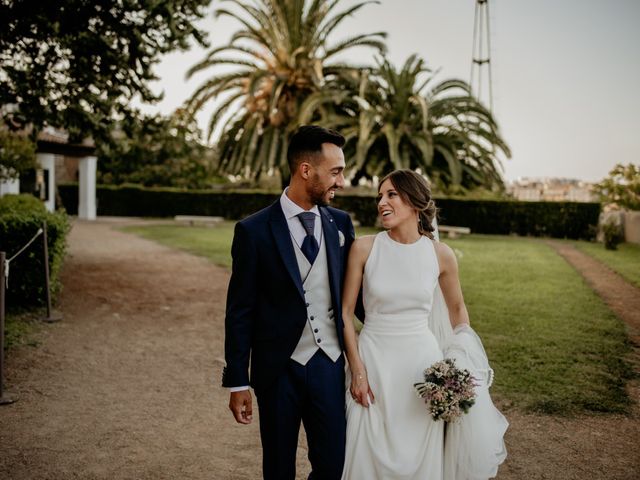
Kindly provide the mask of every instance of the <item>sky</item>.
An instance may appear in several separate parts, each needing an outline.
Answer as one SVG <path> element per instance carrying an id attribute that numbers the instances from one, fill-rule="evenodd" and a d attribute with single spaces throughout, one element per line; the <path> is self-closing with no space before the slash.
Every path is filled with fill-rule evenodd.
<path id="1" fill-rule="evenodd" d="M 640 9 L 640 0 L 489 0 L 491 56 L 493 84 L 493 110 L 503 136 L 512 151 L 512 158 L 503 160 L 504 177 L 510 181 L 525 177 L 556 177 L 595 181 L 601 180 L 618 163 L 640 163 Z M 379 4 L 367 5 L 342 23 L 332 39 L 338 41 L 355 34 L 382 31 L 387 32 L 388 58 L 398 67 L 412 54 L 417 52 L 437 74 L 436 79 L 459 78 L 469 82 L 471 70 L 475 0 L 381 0 Z M 186 52 L 175 52 L 164 56 L 154 70 L 160 79 L 151 85 L 155 92 L 164 92 L 164 99 L 153 107 L 145 107 L 146 111 L 168 113 L 179 107 L 214 70 L 185 79 L 187 69 L 205 56 L 206 49 L 195 47 Z M 241 25 L 229 17 L 214 18 L 212 13 L 198 24 L 209 33 L 211 47 L 223 46 Z M 372 50 L 355 49 L 347 58 L 360 63 L 374 63 Z M 214 105 L 210 105 L 196 117 L 203 131 Z M 210 8 L 211 12 L 222 3 L 214 0 Z M 344 7 L 354 4 L 356 0 L 343 0 Z"/>

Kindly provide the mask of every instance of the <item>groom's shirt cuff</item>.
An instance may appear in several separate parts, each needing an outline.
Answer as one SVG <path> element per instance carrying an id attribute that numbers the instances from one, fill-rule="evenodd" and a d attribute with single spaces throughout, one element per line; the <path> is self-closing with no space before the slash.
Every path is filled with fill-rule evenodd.
<path id="1" fill-rule="evenodd" d="M 249 386 L 239 386 L 235 387 L 229 387 L 230 393 L 242 391 L 250 389 L 249 388 Z"/>

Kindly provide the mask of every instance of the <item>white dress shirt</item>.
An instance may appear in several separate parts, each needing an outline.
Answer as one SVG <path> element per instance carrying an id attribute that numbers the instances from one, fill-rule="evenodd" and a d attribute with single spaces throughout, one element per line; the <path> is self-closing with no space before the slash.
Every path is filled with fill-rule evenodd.
<path id="1" fill-rule="evenodd" d="M 306 231 L 300 219 L 296 216 L 303 212 L 307 211 L 291 200 L 287 195 L 288 186 L 283 192 L 280 198 L 280 204 L 288 225 L 289 231 L 293 240 L 301 248 L 306 235 Z M 314 235 L 320 247 L 322 238 L 322 231 L 321 218 L 318 206 L 314 205 L 309 211 L 315 213 Z M 250 386 L 229 387 L 230 392 L 234 392 L 248 390 Z"/>
<path id="2" fill-rule="evenodd" d="M 297 215 L 306 211 L 287 196 L 288 186 L 282 194 L 280 198 L 280 204 L 288 224 L 290 234 L 300 249 L 306 235 L 306 231 L 300 219 Z M 315 205 L 308 211 L 315 214 L 314 235 L 319 246 L 321 245 L 322 233 L 321 219 L 319 209 L 317 205 Z"/>

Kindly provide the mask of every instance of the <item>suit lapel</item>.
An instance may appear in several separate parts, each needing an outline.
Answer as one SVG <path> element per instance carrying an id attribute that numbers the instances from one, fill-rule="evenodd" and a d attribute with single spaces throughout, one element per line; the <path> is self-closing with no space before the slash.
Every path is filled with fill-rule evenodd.
<path id="1" fill-rule="evenodd" d="M 338 306 L 340 303 L 340 294 L 339 289 L 340 283 L 339 279 L 340 275 L 340 250 L 338 228 L 332 216 L 326 208 L 320 207 L 325 247 L 327 256 L 329 280 L 332 297 L 334 300 L 334 304 Z"/>
<path id="2" fill-rule="evenodd" d="M 293 246 L 292 241 L 287 222 L 281 207 L 279 199 L 271 208 L 270 227 L 278 250 L 286 268 L 298 290 L 304 300 L 304 293 L 302 281 Z"/>

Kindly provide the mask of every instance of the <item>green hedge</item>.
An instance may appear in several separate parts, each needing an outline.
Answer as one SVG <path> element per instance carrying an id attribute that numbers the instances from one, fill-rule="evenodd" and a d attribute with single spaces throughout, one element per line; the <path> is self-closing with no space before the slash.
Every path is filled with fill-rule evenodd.
<path id="1" fill-rule="evenodd" d="M 170 188 L 147 188 L 135 186 L 97 186 L 97 214 L 103 216 L 171 217 L 177 215 L 190 215 L 219 216 L 230 219 L 241 219 L 257 211 L 275 201 L 279 195 L 262 191 L 253 191 L 233 192 L 202 190 L 191 190 L 187 191 Z M 78 188 L 76 184 L 58 185 L 58 189 L 64 208 L 68 213 L 73 215 L 77 214 Z"/>
<path id="2" fill-rule="evenodd" d="M 561 238 L 588 239 L 594 236 L 601 205 L 594 203 L 560 202 L 534 202 L 454 199 L 437 197 L 436 202 L 439 212 L 440 224 L 469 227 L 473 233 L 500 234 L 515 234 L 525 236 L 545 236 Z M 201 215 L 220 216 L 230 219 L 240 219 L 274 202 L 280 194 L 260 191 L 188 191 L 163 188 L 145 188 L 134 186 L 98 186 L 97 191 L 98 215 L 119 216 L 166 217 L 178 215 Z M 335 199 L 335 206 L 352 213 L 363 226 L 372 226 L 376 223 L 377 212 L 374 198 L 369 196 L 341 195 Z M 60 185 L 59 192 L 65 208 L 71 215 L 77 213 L 78 185 Z"/>
<path id="3" fill-rule="evenodd" d="M 5 251 L 8 259 L 18 252 L 36 233 L 42 227 L 43 221 L 47 221 L 47 228 L 50 276 L 52 295 L 54 299 L 61 289 L 59 273 L 65 254 L 66 244 L 66 236 L 70 227 L 67 215 L 63 212 L 49 213 L 41 201 L 31 195 L 7 195 L 0 198 L 0 251 Z M 6 292 L 6 301 L 7 309 L 20 309 L 46 305 L 46 294 L 43 251 L 43 236 L 39 236 L 30 246 L 10 263 L 8 290 Z"/>
<path id="4" fill-rule="evenodd" d="M 541 202 L 445 199 L 436 199 L 436 204 L 439 209 L 439 219 L 441 224 L 469 227 L 475 233 L 530 236 L 540 236 L 577 239 L 591 239 L 595 237 L 600 209 L 600 203 L 568 202 Z"/>

